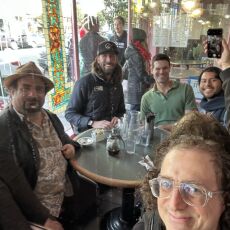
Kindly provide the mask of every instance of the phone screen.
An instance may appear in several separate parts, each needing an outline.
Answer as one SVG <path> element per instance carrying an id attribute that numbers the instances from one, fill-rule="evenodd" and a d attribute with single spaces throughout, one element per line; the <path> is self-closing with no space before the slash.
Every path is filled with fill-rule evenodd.
<path id="1" fill-rule="evenodd" d="M 210 29 L 207 31 L 208 49 L 208 57 L 211 58 L 221 58 L 222 48 L 222 39 L 223 31 L 220 27 L 220 29 Z"/>

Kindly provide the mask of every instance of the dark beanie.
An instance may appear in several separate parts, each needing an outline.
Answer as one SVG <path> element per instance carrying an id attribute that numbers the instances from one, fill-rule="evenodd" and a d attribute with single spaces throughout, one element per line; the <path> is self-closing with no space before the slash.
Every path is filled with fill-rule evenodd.
<path id="1" fill-rule="evenodd" d="M 145 40 L 147 36 L 145 31 L 141 29 L 137 28 L 133 28 L 132 31 L 133 35 L 132 33 L 133 39 L 133 40 L 144 41 Z"/>

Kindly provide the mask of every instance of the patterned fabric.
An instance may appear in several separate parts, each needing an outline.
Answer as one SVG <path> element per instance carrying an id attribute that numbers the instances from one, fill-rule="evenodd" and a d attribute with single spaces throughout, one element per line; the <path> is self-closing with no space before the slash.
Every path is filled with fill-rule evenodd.
<path id="1" fill-rule="evenodd" d="M 58 217 L 60 213 L 62 203 L 64 198 L 64 194 L 66 178 L 66 173 L 67 163 L 61 151 L 62 144 L 53 126 L 46 113 L 43 113 L 44 116 L 41 127 L 27 120 L 28 125 L 33 137 L 37 143 L 37 146 L 39 151 L 40 163 L 39 167 L 37 183 L 34 191 L 36 195 L 44 206 L 47 207 L 52 215 Z"/>

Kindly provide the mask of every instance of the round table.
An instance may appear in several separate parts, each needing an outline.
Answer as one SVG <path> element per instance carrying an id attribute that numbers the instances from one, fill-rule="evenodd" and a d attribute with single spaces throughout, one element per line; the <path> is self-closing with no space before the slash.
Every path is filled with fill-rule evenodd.
<path id="1" fill-rule="evenodd" d="M 122 208 L 114 210 L 107 214 L 102 222 L 103 229 L 131 229 L 135 223 L 134 216 L 134 191 L 141 183 L 144 176 L 147 172 L 144 166 L 140 165 L 138 162 L 143 159 L 144 156 L 149 155 L 153 160 L 154 154 L 154 149 L 168 134 L 168 132 L 158 128 L 154 128 L 154 137 L 149 146 L 147 147 L 140 145 L 136 145 L 136 150 L 134 154 L 128 154 L 123 148 L 118 155 L 114 156 L 109 155 L 106 150 L 106 140 L 94 143 L 92 145 L 84 146 L 80 149 L 76 155 L 75 159 L 71 160 L 73 168 L 85 176 L 96 182 L 104 184 L 109 186 L 123 188 L 122 197 Z M 91 137 L 92 129 L 90 129 L 78 135 L 77 139 L 81 137 Z"/>

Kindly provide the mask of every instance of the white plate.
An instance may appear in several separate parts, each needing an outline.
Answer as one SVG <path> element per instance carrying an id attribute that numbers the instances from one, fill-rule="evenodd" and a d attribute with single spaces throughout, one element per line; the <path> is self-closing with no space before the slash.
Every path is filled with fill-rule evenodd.
<path id="1" fill-rule="evenodd" d="M 83 138 L 79 138 L 77 141 L 80 145 L 84 145 L 85 146 L 90 145 L 94 142 L 93 139 L 94 138 L 88 137 L 81 137 Z"/>

